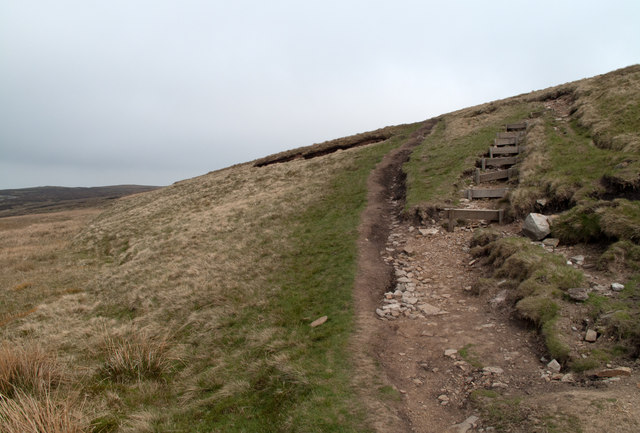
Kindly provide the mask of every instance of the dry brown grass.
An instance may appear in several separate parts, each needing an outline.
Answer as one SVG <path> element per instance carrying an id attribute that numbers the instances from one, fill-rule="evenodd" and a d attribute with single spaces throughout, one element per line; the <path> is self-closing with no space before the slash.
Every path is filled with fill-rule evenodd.
<path id="1" fill-rule="evenodd" d="M 56 401 L 49 393 L 37 397 L 18 392 L 13 399 L 0 397 L 0 433 L 82 433 L 87 431 L 81 417 L 71 401 Z"/>
<path id="2" fill-rule="evenodd" d="M 17 393 L 43 394 L 60 383 L 63 375 L 59 363 L 54 355 L 37 346 L 22 347 L 5 343 L 0 348 L 0 394 L 7 396 L 12 396 Z"/>
<path id="3" fill-rule="evenodd" d="M 37 310 L 39 303 L 55 299 L 71 288 L 83 287 L 89 273 L 87 269 L 78 266 L 74 258 L 68 256 L 68 245 L 71 240 L 91 218 L 95 217 L 99 211 L 94 208 L 47 214 L 38 214 L 0 218 L 0 270 L 0 327 L 4 327 L 10 323 L 30 315 Z"/>
<path id="4" fill-rule="evenodd" d="M 279 328 L 265 327 L 258 315 L 255 328 L 238 322 L 245 311 L 266 305 L 281 288 L 270 283 L 271 275 L 282 266 L 282 255 L 289 247 L 293 218 L 323 194 L 334 175 L 357 166 L 354 160 L 366 146 L 315 158 L 257 168 L 248 163 L 177 183 L 167 188 L 122 199 L 94 219 L 95 213 L 76 213 L 76 219 L 52 221 L 28 217 L 0 220 L 0 235 L 12 240 L 1 253 L 15 274 L 2 283 L 8 290 L 28 280 L 33 286 L 12 293 L 40 296 L 36 313 L 8 322 L 1 332 L 18 342 L 26 338 L 45 341 L 60 351 L 61 361 L 75 365 L 68 377 L 74 386 L 91 386 L 92 377 L 104 384 L 86 401 L 86 413 L 104 413 L 115 394 L 119 395 L 122 427 L 137 424 L 130 418 L 141 412 L 161 416 L 155 404 L 162 405 L 162 395 L 173 394 L 182 404 L 163 412 L 163 416 L 246 392 L 246 379 L 231 380 L 228 375 L 236 369 L 252 372 L 267 368 L 255 353 L 274 353 L 292 349 Z M 130 407 L 143 386 L 163 377 L 175 359 L 183 360 L 162 384 L 162 391 L 144 398 L 144 407 Z M 305 376 L 298 374 L 294 361 L 274 360 L 279 376 L 302 388 Z M 130 335 L 130 329 L 143 329 L 162 343 L 160 347 Z M 49 290 L 52 276 L 65 277 L 50 297 L 37 293 Z M 50 255 L 52 260 L 37 260 L 35 255 Z M 17 270 L 27 262 L 34 267 L 29 270 Z M 172 334 L 170 347 L 161 339 Z M 29 306 L 26 296 L 19 305 Z M 148 415 L 143 424 L 152 425 Z M 84 225 L 82 232 L 68 243 Z M 105 327 L 110 338 L 105 341 Z M 102 373 L 91 377 L 90 371 Z M 64 225 L 56 231 L 52 226 Z"/>
<path id="5" fill-rule="evenodd" d="M 106 335 L 101 349 L 104 354 L 105 360 L 99 371 L 99 375 L 104 378 L 116 382 L 141 381 L 147 379 L 162 379 L 165 374 L 169 373 L 175 361 L 170 355 L 170 346 L 165 339 L 155 337 L 144 331 L 132 330 L 123 335 Z"/>

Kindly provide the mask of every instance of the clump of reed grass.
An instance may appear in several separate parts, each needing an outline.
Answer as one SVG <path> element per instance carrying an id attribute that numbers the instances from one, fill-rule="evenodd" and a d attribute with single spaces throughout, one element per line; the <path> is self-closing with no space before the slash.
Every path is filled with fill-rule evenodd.
<path id="1" fill-rule="evenodd" d="M 25 347 L 5 344 L 0 346 L 0 394 L 11 397 L 18 392 L 33 394 L 41 394 L 58 385 L 62 379 L 62 371 L 55 355 L 37 346 Z"/>
<path id="2" fill-rule="evenodd" d="M 14 398 L 0 397 L 0 433 L 81 433 L 86 431 L 80 413 L 75 409 L 71 400 L 56 401 L 48 392 L 39 396 L 32 396 L 17 390 Z"/>
<path id="3" fill-rule="evenodd" d="M 171 370 L 175 360 L 169 355 L 170 347 L 166 339 L 155 337 L 144 331 L 131 331 L 124 335 L 118 336 L 107 335 L 104 339 L 103 351 L 105 359 L 99 371 L 99 375 L 106 379 L 120 383 L 150 379 L 160 380 Z"/>

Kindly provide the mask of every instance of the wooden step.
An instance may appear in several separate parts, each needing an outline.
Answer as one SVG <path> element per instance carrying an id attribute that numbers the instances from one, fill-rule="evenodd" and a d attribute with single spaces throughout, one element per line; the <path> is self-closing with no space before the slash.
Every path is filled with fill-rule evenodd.
<path id="1" fill-rule="evenodd" d="M 505 127 L 507 132 L 514 131 L 525 131 L 527 127 L 527 122 L 519 122 L 521 123 L 516 123 L 506 124 Z"/>
<path id="2" fill-rule="evenodd" d="M 489 154 L 490 158 L 493 158 L 495 154 L 496 155 L 518 154 L 523 150 L 522 146 L 505 146 L 501 147 L 490 147 L 489 150 Z"/>
<path id="3" fill-rule="evenodd" d="M 503 223 L 504 209 L 458 209 L 450 208 L 446 209 L 448 217 L 448 231 L 453 231 L 453 230 L 458 219 L 477 220 L 498 221 L 499 225 Z"/>
<path id="4" fill-rule="evenodd" d="M 506 196 L 509 191 L 509 188 L 486 188 L 484 189 L 471 189 L 465 190 L 465 197 L 470 200 L 474 199 L 483 198 L 502 198 Z"/>
<path id="5" fill-rule="evenodd" d="M 512 131 L 508 132 L 499 132 L 496 134 L 496 138 L 510 138 L 515 137 L 519 139 L 523 139 L 525 136 L 525 131 Z"/>
<path id="6" fill-rule="evenodd" d="M 481 158 L 479 161 L 482 170 L 484 170 L 488 167 L 497 167 L 513 165 L 517 164 L 517 157 L 509 157 L 487 158 Z"/>
<path id="7" fill-rule="evenodd" d="M 494 146 L 518 145 L 519 143 L 519 138 L 517 137 L 508 137 L 504 138 L 495 138 L 494 141 Z"/>
<path id="8" fill-rule="evenodd" d="M 484 173 L 481 173 L 481 169 L 476 168 L 474 179 L 475 183 L 478 184 L 485 182 L 502 179 L 509 179 L 513 178 L 517 176 L 518 172 L 517 168 L 513 167 L 508 169 Z"/>

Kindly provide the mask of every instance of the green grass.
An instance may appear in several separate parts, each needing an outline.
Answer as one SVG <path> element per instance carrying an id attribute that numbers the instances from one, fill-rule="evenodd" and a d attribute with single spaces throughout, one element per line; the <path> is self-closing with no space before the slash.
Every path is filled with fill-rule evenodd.
<path id="1" fill-rule="evenodd" d="M 405 210 L 409 210 L 427 202 L 439 204 L 448 203 L 457 203 L 460 197 L 458 190 L 472 180 L 468 174 L 475 167 L 476 159 L 486 153 L 492 144 L 497 132 L 504 130 L 504 124 L 520 121 L 536 108 L 537 104 L 524 102 L 516 105 L 503 106 L 475 122 L 470 121 L 461 114 L 454 113 L 442 116 L 434 129 L 414 151 L 409 162 L 403 166 L 407 176 L 407 194 Z"/>
<path id="2" fill-rule="evenodd" d="M 458 351 L 458 353 L 462 359 L 474 367 L 479 369 L 483 368 L 483 364 L 478 356 L 473 349 L 474 344 L 467 344 Z"/>
<path id="3" fill-rule="evenodd" d="M 472 392 L 470 398 L 473 404 L 480 412 L 483 425 L 492 427 L 498 432 L 530 432 L 535 431 L 559 433 L 581 433 L 582 429 L 577 417 L 563 413 L 551 413 L 543 408 L 531 406 L 523 397 L 510 397 L 504 396 L 492 390 L 478 389 Z"/>
<path id="4" fill-rule="evenodd" d="M 268 343 L 242 355 L 251 361 L 250 367 L 242 359 L 219 374 L 224 377 L 234 377 L 237 385 L 233 392 L 220 393 L 226 384 L 214 386 L 211 393 L 223 396 L 211 400 L 210 404 L 177 414 L 166 427 L 206 432 L 212 431 L 239 432 L 245 431 L 280 432 L 346 432 L 367 431 L 364 408 L 360 407 L 351 380 L 353 367 L 346 346 L 353 329 L 352 289 L 355 276 L 357 255 L 356 242 L 360 214 L 366 204 L 366 181 L 371 170 L 384 154 L 401 143 L 415 127 L 410 127 L 406 134 L 382 144 L 357 151 L 347 169 L 335 174 L 328 189 L 301 213 L 292 215 L 281 224 L 288 229 L 281 235 L 290 238 L 290 247 L 278 252 L 281 266 L 268 278 L 268 285 L 275 289 L 267 304 L 256 308 L 246 308 L 224 325 L 224 337 L 222 341 L 227 351 L 241 350 L 252 333 L 259 333 L 261 329 L 269 329 L 273 336 Z M 329 320 L 321 326 L 312 329 L 308 323 L 326 314 Z"/>
<path id="5" fill-rule="evenodd" d="M 483 246 L 477 246 L 472 249 L 472 253 L 476 256 L 487 256 L 487 263 L 493 267 L 495 278 L 506 278 L 513 280 L 517 299 L 516 310 L 520 316 L 532 322 L 538 326 L 543 337 L 549 354 L 560 362 L 567 362 L 569 355 L 569 350 L 558 330 L 556 324 L 564 302 L 563 297 L 567 289 L 574 287 L 579 287 L 583 283 L 584 275 L 579 271 L 567 265 L 561 257 L 547 252 L 542 248 L 523 238 L 505 237 L 488 243 Z"/>

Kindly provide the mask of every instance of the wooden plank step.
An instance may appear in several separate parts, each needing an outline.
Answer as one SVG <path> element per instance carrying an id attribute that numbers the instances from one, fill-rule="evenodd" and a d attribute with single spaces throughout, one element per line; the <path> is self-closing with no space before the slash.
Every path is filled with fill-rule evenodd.
<path id="1" fill-rule="evenodd" d="M 523 147 L 519 146 L 504 146 L 502 147 L 491 147 L 489 148 L 489 152 L 490 158 L 493 158 L 495 154 L 496 155 L 515 154 L 519 154 Z"/>
<path id="2" fill-rule="evenodd" d="M 495 138 L 494 141 L 494 146 L 498 146 L 515 145 L 519 144 L 519 138 L 517 137 L 507 137 L 505 138 Z"/>
<path id="3" fill-rule="evenodd" d="M 486 220 L 491 221 L 498 221 L 499 225 L 503 223 L 504 211 L 503 209 L 456 209 L 450 208 L 446 209 L 448 216 L 448 231 L 453 231 L 456 221 L 459 219 Z"/>
<path id="4" fill-rule="evenodd" d="M 487 188 L 485 189 L 471 189 L 465 190 L 465 197 L 470 200 L 474 199 L 483 198 L 504 198 L 509 191 L 509 188 Z"/>
<path id="5" fill-rule="evenodd" d="M 517 168 L 513 167 L 508 169 L 485 173 L 481 173 L 481 169 L 476 168 L 474 179 L 475 183 L 477 184 L 494 180 L 505 179 L 510 179 L 516 177 L 518 172 Z"/>
<path id="6" fill-rule="evenodd" d="M 525 131 L 512 131 L 508 132 L 498 132 L 496 135 L 497 138 L 509 138 L 516 137 L 519 139 L 521 139 L 525 137 Z"/>
<path id="7" fill-rule="evenodd" d="M 482 158 L 479 160 L 482 170 L 484 170 L 488 167 L 499 167 L 504 166 L 513 165 L 517 164 L 517 157 L 499 157 L 497 158 Z"/>
<path id="8" fill-rule="evenodd" d="M 525 122 L 519 122 L 521 123 L 516 123 L 506 124 L 505 127 L 507 132 L 512 131 L 525 131 L 527 127 L 527 123 Z"/>

